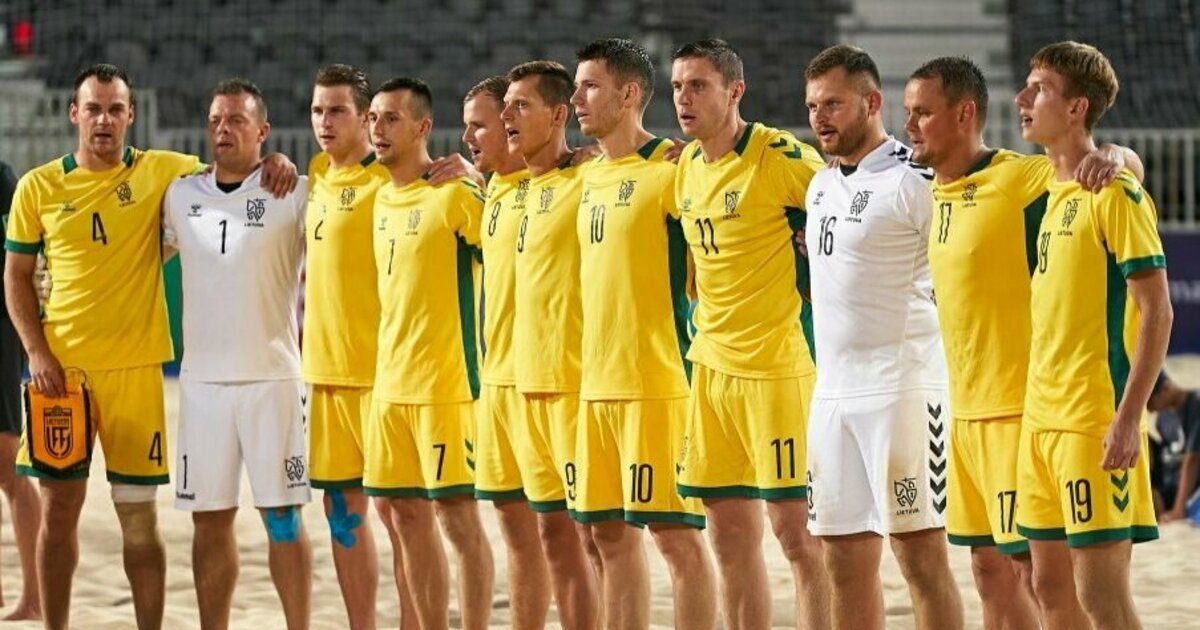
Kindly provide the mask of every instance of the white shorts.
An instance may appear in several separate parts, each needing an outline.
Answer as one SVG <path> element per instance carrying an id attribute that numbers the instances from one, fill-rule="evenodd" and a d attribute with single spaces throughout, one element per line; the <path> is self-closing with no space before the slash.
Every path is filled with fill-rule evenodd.
<path id="1" fill-rule="evenodd" d="M 837 399 L 814 399 L 809 423 L 809 531 L 816 536 L 834 536 L 870 532 L 885 535 L 943 527 L 946 502 L 947 453 L 951 415 L 946 390 L 915 390 L 905 392 Z"/>
<path id="2" fill-rule="evenodd" d="M 305 504 L 311 500 L 307 459 L 307 431 L 303 401 L 305 390 L 300 379 L 236 383 L 180 382 L 180 417 L 175 469 L 176 508 L 188 511 L 208 511 L 229 509 L 238 506 L 242 462 L 247 469 L 256 508 L 266 508 Z"/>

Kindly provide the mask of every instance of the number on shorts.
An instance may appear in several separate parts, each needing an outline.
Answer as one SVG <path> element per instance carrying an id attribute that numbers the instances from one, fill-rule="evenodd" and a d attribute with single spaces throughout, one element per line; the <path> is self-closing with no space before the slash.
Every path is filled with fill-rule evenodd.
<path id="1" fill-rule="evenodd" d="M 1002 491 L 997 494 L 1000 508 L 1000 523 L 1001 533 L 1008 534 L 1014 531 L 1015 512 L 1016 502 L 1016 490 L 1010 490 L 1008 491 Z"/>
<path id="2" fill-rule="evenodd" d="M 795 454 L 795 449 L 794 438 L 788 438 L 783 440 L 779 439 L 772 440 L 771 444 L 775 451 L 777 474 L 777 479 L 784 479 L 784 447 L 788 452 L 788 479 L 795 479 L 796 475 Z"/>
<path id="3" fill-rule="evenodd" d="M 564 475 L 567 487 L 567 494 L 570 501 L 575 501 L 576 497 L 576 471 L 574 463 L 566 463 L 564 469 Z"/>
<path id="4" fill-rule="evenodd" d="M 1073 524 L 1081 524 L 1089 522 L 1093 517 L 1092 500 L 1090 483 L 1085 477 L 1074 481 L 1067 481 L 1066 488 L 1070 497 L 1073 507 L 1071 514 Z"/>
<path id="5" fill-rule="evenodd" d="M 158 466 L 163 466 L 162 453 L 161 432 L 155 432 L 149 449 L 148 458 L 151 461 L 155 461 Z"/>
<path id="6" fill-rule="evenodd" d="M 653 469 L 651 465 L 647 464 L 631 464 L 629 468 L 631 476 L 630 497 L 630 502 L 643 503 L 648 503 L 652 500 L 653 482 Z"/>
<path id="7" fill-rule="evenodd" d="M 438 461 L 436 475 L 436 480 L 440 481 L 442 478 L 446 447 L 446 444 L 442 443 L 443 444 L 434 444 L 433 448 L 438 451 Z"/>

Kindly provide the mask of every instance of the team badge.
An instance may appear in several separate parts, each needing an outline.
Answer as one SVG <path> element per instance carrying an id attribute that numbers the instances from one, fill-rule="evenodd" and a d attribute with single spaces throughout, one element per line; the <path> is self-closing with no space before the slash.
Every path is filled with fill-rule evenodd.
<path id="1" fill-rule="evenodd" d="M 905 510 L 912 508 L 915 504 L 917 498 L 918 490 L 914 477 L 907 477 L 902 479 L 893 481 L 893 489 L 896 500 L 899 506 Z"/>
<path id="2" fill-rule="evenodd" d="M 1071 224 L 1076 217 L 1080 203 L 1080 199 L 1071 199 L 1067 201 L 1065 210 L 1063 216 L 1062 225 L 1063 229 L 1069 229 Z"/>
<path id="3" fill-rule="evenodd" d="M 344 207 L 350 206 L 354 203 L 356 196 L 356 187 L 352 186 L 343 187 L 340 197 L 340 204 Z"/>
<path id="4" fill-rule="evenodd" d="M 553 202 L 555 191 L 555 187 L 546 187 L 541 192 L 539 201 L 540 205 L 539 214 L 548 213 Z"/>
<path id="5" fill-rule="evenodd" d="M 630 201 L 635 189 L 636 180 L 624 180 L 620 185 L 618 192 L 618 206 L 626 206 L 630 205 Z"/>
<path id="6" fill-rule="evenodd" d="M 730 191 L 725 193 L 725 214 L 731 217 L 736 215 L 736 211 L 740 198 L 741 191 Z"/>
<path id="7" fill-rule="evenodd" d="M 43 416 L 44 420 L 44 437 L 47 453 L 56 459 L 64 459 L 73 449 L 72 413 L 70 407 L 54 406 L 46 409 Z"/>
<path id="8" fill-rule="evenodd" d="M 853 217 L 859 217 L 865 210 L 869 202 L 872 191 L 867 190 L 863 190 L 856 193 L 852 201 L 850 208 L 850 212 Z"/>
<path id="9" fill-rule="evenodd" d="M 246 211 L 247 219 L 253 224 L 258 225 L 265 213 L 265 198 L 258 198 L 256 199 L 248 199 L 246 203 Z"/>
<path id="10" fill-rule="evenodd" d="M 965 186 L 962 196 L 964 202 L 969 203 L 973 203 L 974 199 L 977 189 L 977 185 L 974 183 L 970 183 Z"/>
<path id="11" fill-rule="evenodd" d="M 409 215 L 406 234 L 411 235 L 416 234 L 421 221 L 421 217 L 422 211 L 419 209 L 411 209 Z"/>
<path id="12" fill-rule="evenodd" d="M 523 179 L 518 183 L 514 201 L 515 206 L 519 208 L 524 208 L 526 203 L 527 196 L 529 191 L 530 181 L 529 179 Z"/>
<path id="13" fill-rule="evenodd" d="M 122 207 L 130 205 L 134 203 L 133 198 L 133 192 L 127 180 L 118 185 L 115 191 L 119 201 Z"/>
<path id="14" fill-rule="evenodd" d="M 284 464 L 286 474 L 289 481 L 302 481 L 306 471 L 306 466 L 303 456 L 296 455 L 285 459 Z"/>

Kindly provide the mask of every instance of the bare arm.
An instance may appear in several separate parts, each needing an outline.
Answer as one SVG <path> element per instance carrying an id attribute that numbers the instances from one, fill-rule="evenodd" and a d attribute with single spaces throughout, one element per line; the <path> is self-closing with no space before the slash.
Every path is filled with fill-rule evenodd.
<path id="1" fill-rule="evenodd" d="M 1173 516 L 1181 518 L 1186 514 L 1186 503 L 1200 475 L 1200 453 L 1186 453 L 1183 458 L 1175 501 L 1170 512 Z"/>
<path id="2" fill-rule="evenodd" d="M 1149 269 L 1134 274 L 1126 278 L 1129 292 L 1141 315 L 1137 333 L 1137 339 L 1130 365 L 1130 372 L 1119 407 L 1105 439 L 1105 452 L 1102 466 L 1105 470 L 1132 469 L 1137 461 L 1141 445 L 1140 425 L 1141 418 L 1155 381 L 1165 359 L 1173 318 L 1173 312 L 1169 297 L 1166 271 L 1162 269 Z"/>
<path id="3" fill-rule="evenodd" d="M 8 311 L 28 356 L 31 379 L 38 390 L 52 397 L 65 396 L 65 380 L 62 366 L 50 350 L 40 319 L 38 298 L 34 289 L 33 278 L 36 262 L 36 255 L 7 252 L 4 276 L 4 286 Z"/>

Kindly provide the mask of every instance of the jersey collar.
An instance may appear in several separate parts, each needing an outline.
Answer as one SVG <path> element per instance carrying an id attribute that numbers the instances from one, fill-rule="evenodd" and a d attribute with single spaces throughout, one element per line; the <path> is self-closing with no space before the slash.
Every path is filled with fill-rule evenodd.
<path id="1" fill-rule="evenodd" d="M 79 166 L 73 153 L 68 153 L 62 159 L 62 164 L 64 175 L 76 170 Z M 130 146 L 126 146 L 122 156 L 122 161 L 127 168 L 133 166 L 134 158 L 134 149 Z"/>

